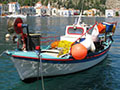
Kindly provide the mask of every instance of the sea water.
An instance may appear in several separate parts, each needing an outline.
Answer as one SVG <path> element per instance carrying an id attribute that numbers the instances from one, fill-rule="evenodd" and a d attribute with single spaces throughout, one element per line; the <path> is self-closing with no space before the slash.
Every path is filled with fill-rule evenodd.
<path id="1" fill-rule="evenodd" d="M 120 90 L 120 29 L 119 31 L 120 25 L 120 19 L 119 17 L 113 18 L 92 17 L 85 17 L 81 19 L 88 24 L 92 24 L 96 22 L 96 21 L 100 22 L 107 21 L 118 21 L 117 28 L 116 26 L 116 31 L 113 38 L 115 40 L 114 41 L 111 48 L 108 53 L 107 57 L 104 60 L 104 61 L 93 67 L 87 70 L 77 73 L 69 75 L 62 76 L 49 78 L 44 78 L 44 80 L 45 90 Z M 42 80 L 35 81 L 31 83 L 25 83 L 21 81 L 16 69 L 13 64 L 9 57 L 3 55 L 3 56 L 0 57 L 0 90 L 42 90 L 41 81 Z M 31 33 L 41 33 L 43 37 L 46 36 L 54 36 L 59 35 L 57 36 L 64 35 L 65 33 L 65 29 L 66 25 L 73 24 L 75 20 L 75 17 L 29 17 L 24 20 L 25 23 L 29 24 L 29 29 Z M 0 18 L 0 55 L 3 51 L 7 50 L 11 50 L 16 48 L 16 44 L 13 43 L 12 40 L 7 40 L 5 39 L 5 35 L 8 33 L 7 28 L 7 18 Z M 25 29 L 24 32 L 26 32 Z"/>

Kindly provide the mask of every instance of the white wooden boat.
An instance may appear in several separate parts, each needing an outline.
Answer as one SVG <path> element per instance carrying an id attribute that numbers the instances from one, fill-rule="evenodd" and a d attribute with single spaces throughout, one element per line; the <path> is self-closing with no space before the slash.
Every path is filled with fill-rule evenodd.
<path id="1" fill-rule="evenodd" d="M 60 40 L 58 41 L 56 41 L 49 45 L 49 48 L 43 49 L 41 48 L 40 50 L 40 40 L 41 36 L 39 35 L 30 35 L 28 29 L 27 25 L 22 22 L 20 18 L 17 18 L 15 23 L 14 26 L 16 33 L 22 35 L 23 45 L 25 49 L 23 50 L 19 47 L 15 50 L 10 51 L 6 51 L 6 54 L 10 56 L 18 72 L 21 79 L 24 80 L 30 78 L 38 77 L 38 72 L 38 71 L 42 73 L 43 76 L 53 76 L 69 74 L 77 72 L 88 69 L 89 68 L 94 66 L 104 60 L 105 56 L 106 57 L 109 50 L 111 46 L 113 41 L 112 38 L 113 32 L 114 34 L 113 29 L 115 29 L 116 23 L 112 22 L 113 23 L 107 23 L 105 22 L 101 24 L 104 26 L 104 29 L 100 27 L 100 24 L 96 23 L 93 25 L 87 25 L 83 23 L 81 24 L 78 22 L 77 24 L 69 25 L 66 27 L 65 34 L 64 36 L 60 36 Z M 25 37 L 25 35 L 22 30 L 23 27 L 27 27 L 27 37 Z M 40 77 L 42 75 L 40 74 L 39 74 Z M 104 33 L 104 32 L 105 30 L 105 35 Z M 101 30 L 100 32 L 100 28 L 102 31 Z"/>

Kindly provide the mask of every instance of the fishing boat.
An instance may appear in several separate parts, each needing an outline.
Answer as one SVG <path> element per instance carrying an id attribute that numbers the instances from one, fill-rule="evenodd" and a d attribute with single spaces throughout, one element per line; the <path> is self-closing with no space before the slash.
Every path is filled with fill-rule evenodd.
<path id="1" fill-rule="evenodd" d="M 43 76 L 45 77 L 63 75 L 69 74 L 85 70 L 94 66 L 104 60 L 111 46 L 113 41 L 112 37 L 114 34 L 117 23 L 118 22 L 105 22 L 97 23 L 97 22 L 93 25 L 88 25 L 82 22 L 81 21 L 81 17 L 79 17 L 78 21 L 71 25 L 66 26 L 65 35 L 61 36 L 60 35 L 60 40 L 55 41 L 51 43 L 48 47 L 43 49 L 41 45 L 41 40 L 43 36 L 42 36 L 38 34 L 30 34 L 29 32 L 28 25 L 23 23 L 22 19 L 18 17 L 15 21 L 14 26 L 15 31 L 17 35 L 21 35 L 21 40 L 23 45 L 21 48 L 19 45 L 19 39 L 17 43 L 17 48 L 14 50 L 7 50 L 5 53 L 9 56 L 10 56 L 16 68 L 21 79 L 21 80 L 25 80 L 31 78 Z M 27 32 L 28 33 L 23 33 L 23 28 L 26 28 Z M 43 74 L 38 74 L 38 72 L 40 72 Z"/>

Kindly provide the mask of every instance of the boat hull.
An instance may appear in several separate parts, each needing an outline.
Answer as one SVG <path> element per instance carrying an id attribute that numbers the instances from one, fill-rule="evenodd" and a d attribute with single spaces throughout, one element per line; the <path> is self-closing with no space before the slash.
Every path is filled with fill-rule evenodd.
<path id="1" fill-rule="evenodd" d="M 46 60 L 41 60 L 44 61 L 45 61 L 45 62 L 41 62 L 43 63 L 41 65 L 40 62 L 36 61 L 37 60 L 21 59 L 13 57 L 12 56 L 12 61 L 13 61 L 16 68 L 18 72 L 21 79 L 24 80 L 30 78 L 34 78 L 39 76 L 40 78 L 41 74 L 40 74 L 42 71 L 42 75 L 45 76 L 52 76 L 63 75 L 77 72 L 87 69 L 94 66 L 102 61 L 106 57 L 108 49 L 106 52 L 104 51 L 105 53 L 99 55 L 99 56 L 92 58 L 91 58 L 84 60 L 77 60 L 77 61 L 75 60 L 71 62 L 72 63 L 65 61 L 67 62 L 61 62 L 63 63 L 57 62 L 49 62 L 51 61 L 47 62 L 46 63 Z M 39 68 L 39 72 L 40 72 L 38 76 L 38 66 Z"/>

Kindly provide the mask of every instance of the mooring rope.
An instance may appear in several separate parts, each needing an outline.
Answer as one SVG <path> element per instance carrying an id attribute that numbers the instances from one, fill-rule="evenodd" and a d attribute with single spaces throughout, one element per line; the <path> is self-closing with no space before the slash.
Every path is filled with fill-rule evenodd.
<path id="1" fill-rule="evenodd" d="M 38 72 L 38 77 L 37 77 L 37 80 L 39 80 L 39 73 L 41 78 L 41 83 L 42 83 L 42 90 L 45 90 L 45 87 L 44 87 L 44 79 L 43 79 L 43 74 L 42 74 L 42 60 L 41 59 L 42 56 L 40 55 L 40 52 L 39 53 L 37 52 L 36 54 L 38 55 L 38 59 L 40 60 L 38 61 L 38 69 L 37 72 Z M 39 83 L 38 83 L 38 86 L 39 86 Z M 40 68 L 40 70 L 39 69 Z M 38 89 L 40 89 L 38 88 Z M 40 71 L 40 72 L 39 72 Z"/>
<path id="2" fill-rule="evenodd" d="M 0 57 L 7 51 L 6 49 L 5 51 L 3 51 L 0 55 Z"/>
<path id="3" fill-rule="evenodd" d="M 37 82 L 39 79 L 39 69 L 40 65 L 39 67 L 40 63 L 39 65 L 40 62 L 38 60 L 38 65 L 37 72 L 38 76 L 37 77 Z M 38 57 L 40 61 L 40 57 L 37 51 L 36 53 L 38 56 Z M 38 86 L 37 90 L 39 90 L 39 84 L 38 82 Z"/>
<path id="4" fill-rule="evenodd" d="M 42 88 L 44 90 L 45 90 L 44 83 L 43 75 L 42 70 L 42 60 L 41 59 L 42 55 L 40 55 L 40 65 L 41 71 L 40 69 L 41 73 L 40 71 L 41 76 Z"/>

